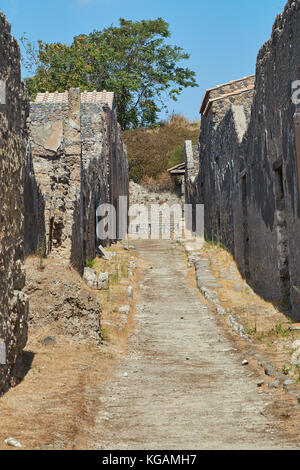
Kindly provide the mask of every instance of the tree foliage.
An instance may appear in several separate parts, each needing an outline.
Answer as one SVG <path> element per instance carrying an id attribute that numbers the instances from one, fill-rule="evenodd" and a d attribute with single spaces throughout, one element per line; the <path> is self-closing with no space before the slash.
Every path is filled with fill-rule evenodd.
<path id="1" fill-rule="evenodd" d="M 166 38 L 170 37 L 169 26 L 163 19 L 159 18 L 155 20 L 144 20 L 135 22 L 121 19 L 118 27 L 111 26 L 103 31 L 94 31 L 88 35 L 75 36 L 70 46 L 60 43 L 45 43 L 39 40 L 37 55 L 33 46 L 24 35 L 21 39 L 26 51 L 27 60 L 24 64 L 30 72 L 35 68 L 34 76 L 25 80 L 32 97 L 38 92 L 64 91 L 71 87 L 78 87 L 88 91 L 105 89 L 116 93 L 119 121 L 123 129 L 151 126 L 156 122 L 160 111 L 166 107 L 165 102 L 170 98 L 176 101 L 183 88 L 197 86 L 194 72 L 180 65 L 181 61 L 189 58 L 182 48 L 164 43 Z"/>

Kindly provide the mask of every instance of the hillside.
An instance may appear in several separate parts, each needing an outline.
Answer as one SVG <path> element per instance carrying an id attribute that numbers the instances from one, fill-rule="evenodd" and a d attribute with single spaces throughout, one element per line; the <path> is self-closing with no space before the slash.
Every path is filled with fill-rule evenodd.
<path id="1" fill-rule="evenodd" d="M 123 138 L 128 150 L 129 170 L 129 175 L 130 179 L 137 183 L 161 189 L 170 189 L 172 186 L 172 182 L 166 169 L 184 161 L 184 140 L 192 140 L 195 145 L 199 138 L 199 133 L 200 123 L 189 121 L 181 115 L 174 115 L 170 121 L 162 124 L 158 127 L 149 129 L 140 128 L 123 132 Z"/>

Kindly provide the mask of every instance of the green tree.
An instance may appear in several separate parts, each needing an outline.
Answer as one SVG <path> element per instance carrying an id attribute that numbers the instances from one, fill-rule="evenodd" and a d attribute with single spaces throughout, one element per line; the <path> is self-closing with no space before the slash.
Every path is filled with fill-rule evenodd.
<path id="1" fill-rule="evenodd" d="M 34 76 L 25 80 L 30 93 L 32 97 L 38 92 L 52 92 L 57 90 L 61 92 L 71 87 L 79 87 L 83 90 L 91 91 L 95 89 L 99 91 L 105 89 L 116 93 L 119 121 L 123 129 L 151 126 L 157 121 L 158 113 L 166 107 L 165 103 L 168 97 L 176 101 L 183 88 L 197 86 L 194 72 L 186 68 L 180 66 L 181 61 L 190 58 L 181 47 L 169 45 L 165 43 L 166 38 L 170 37 L 169 26 L 163 19 L 159 18 L 155 20 L 144 20 L 135 22 L 121 19 L 118 27 L 111 26 L 103 31 L 94 31 L 88 35 L 81 35 L 74 38 L 71 46 L 59 43 L 50 44 L 39 41 L 37 54 L 35 56 L 33 44 L 23 36 L 21 40 L 25 48 L 27 60 L 23 62 L 30 72 L 35 67 Z"/>

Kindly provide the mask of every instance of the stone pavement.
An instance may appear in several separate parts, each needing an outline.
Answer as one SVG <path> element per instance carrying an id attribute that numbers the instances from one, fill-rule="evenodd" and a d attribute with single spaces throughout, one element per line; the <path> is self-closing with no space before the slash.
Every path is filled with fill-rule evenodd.
<path id="1" fill-rule="evenodd" d="M 242 366 L 244 357 L 237 351 L 206 303 L 202 301 L 196 289 L 189 284 L 185 277 L 187 273 L 186 263 L 180 250 L 174 250 L 171 241 L 142 241 L 135 244 L 143 261 L 147 264 L 141 286 L 141 299 L 136 318 L 136 327 L 129 341 L 128 352 L 120 361 L 113 373 L 112 379 L 100 388 L 101 404 L 97 414 L 95 449 L 273 449 L 286 449 L 297 448 L 297 443 L 288 442 L 279 430 L 279 422 L 264 411 L 272 404 L 272 396 L 257 387 L 258 378 L 250 368 Z"/>

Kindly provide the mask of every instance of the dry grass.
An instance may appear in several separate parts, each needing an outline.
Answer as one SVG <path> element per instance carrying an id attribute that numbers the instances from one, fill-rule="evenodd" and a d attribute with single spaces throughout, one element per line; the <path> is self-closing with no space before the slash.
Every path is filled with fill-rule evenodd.
<path id="1" fill-rule="evenodd" d="M 112 360 L 107 353 L 103 352 L 93 345 L 75 344 L 63 337 L 57 337 L 57 345 L 45 347 L 38 340 L 48 332 L 31 331 L 30 339 L 26 348 L 26 357 L 33 356 L 33 361 L 23 382 L 3 396 L 0 401 L 1 424 L 0 437 L 0 449 L 8 449 L 3 442 L 5 438 L 11 436 L 19 440 L 25 449 L 55 448 L 60 449 L 65 448 L 69 449 L 76 448 L 78 437 L 82 427 L 86 428 L 93 425 L 93 415 L 89 413 L 97 401 L 97 396 L 92 393 L 87 401 L 86 394 L 89 387 L 90 392 L 99 385 L 100 380 L 108 371 L 111 366 Z"/>
<path id="2" fill-rule="evenodd" d="M 52 333 L 51 325 L 45 329 L 30 328 L 28 344 L 25 349 L 25 359 L 27 371 L 23 381 L 16 387 L 8 391 L 0 400 L 0 417 L 1 421 L 0 438 L 0 449 L 11 450 L 3 441 L 8 437 L 13 437 L 21 443 L 24 449 L 89 449 L 98 440 L 94 432 L 94 422 L 101 399 L 101 385 L 111 379 L 112 371 L 121 355 L 126 353 L 128 336 L 134 324 L 134 316 L 135 304 L 138 299 L 138 268 L 130 281 L 135 293 L 127 323 L 121 327 L 118 309 L 120 305 L 128 304 L 127 287 L 121 283 L 127 279 L 124 267 L 132 257 L 139 263 L 134 253 L 126 251 L 118 244 L 108 250 L 118 252 L 112 262 L 96 259 L 95 270 L 108 271 L 112 274 L 118 270 L 121 275 L 111 283 L 109 292 L 91 291 L 91 295 L 98 295 L 102 309 L 102 327 L 109 331 L 103 344 L 99 347 L 91 343 L 82 344 L 62 335 L 56 334 L 57 345 L 42 346 L 41 339 Z M 79 276 L 74 272 L 74 281 Z"/>
<path id="3" fill-rule="evenodd" d="M 109 284 L 110 286 L 108 291 L 99 291 L 97 294 L 102 310 L 102 326 L 104 333 L 111 345 L 123 354 L 127 351 L 127 345 L 128 335 L 134 326 L 134 316 L 133 314 L 138 297 L 139 283 L 139 272 L 136 271 L 134 277 L 129 277 L 128 262 L 133 260 L 137 265 L 139 262 L 136 253 L 131 251 L 125 251 L 122 245 L 119 244 L 112 247 L 109 251 L 113 251 L 117 255 L 110 261 L 98 258 L 93 268 L 98 272 L 109 272 Z M 123 327 L 121 315 L 118 308 L 125 305 L 130 305 L 130 312 L 127 323 Z M 132 300 L 128 298 L 128 289 L 129 285 L 133 287 L 134 296 Z"/>
<path id="4" fill-rule="evenodd" d="M 297 369 L 291 365 L 292 344 L 295 340 L 300 339 L 300 331 L 290 331 L 290 320 L 277 308 L 271 303 L 264 300 L 252 290 L 238 272 L 237 266 L 231 254 L 219 246 L 206 245 L 201 252 L 201 256 L 211 261 L 211 270 L 221 288 L 217 289 L 221 306 L 225 309 L 231 309 L 240 323 L 244 326 L 246 333 L 250 336 L 256 347 L 257 351 L 271 361 L 277 368 L 281 372 L 286 372 L 288 376 L 295 379 L 299 379 L 299 373 Z M 224 273 L 233 267 L 237 271 L 237 280 L 229 280 L 224 278 Z M 235 288 L 237 284 L 241 287 L 239 291 Z"/>
<path id="5" fill-rule="evenodd" d="M 191 122 L 182 116 L 178 115 L 174 115 L 171 120 L 160 127 L 149 129 L 138 129 L 123 132 L 123 137 L 128 150 L 130 174 L 130 178 L 138 183 L 149 184 L 149 179 L 152 185 L 157 185 L 159 189 L 171 189 L 172 181 L 166 172 L 167 169 L 179 163 L 183 162 L 184 158 L 183 146 L 185 140 L 192 140 L 195 145 L 198 141 L 200 124 L 199 122 Z"/>
<path id="6" fill-rule="evenodd" d="M 219 245 L 213 244 L 205 244 L 204 248 L 198 253 L 201 258 L 210 260 L 212 273 L 221 287 L 217 289 L 221 307 L 228 308 L 233 311 L 239 323 L 244 326 L 254 345 L 257 353 L 263 356 L 275 365 L 281 373 L 287 367 L 288 374 L 287 378 L 298 379 L 298 371 L 290 367 L 291 351 L 291 342 L 300 338 L 300 332 L 288 332 L 289 321 L 282 312 L 278 310 L 270 303 L 265 301 L 251 290 L 239 274 L 239 283 L 245 288 L 238 292 L 233 287 L 236 282 L 224 279 L 223 270 L 229 270 L 233 265 L 237 270 L 237 266 L 231 254 Z M 217 317 L 217 321 L 221 323 L 228 336 L 234 343 L 237 351 L 241 354 L 241 358 L 247 358 L 251 370 L 264 385 L 258 388 L 258 393 L 268 393 L 272 398 L 272 404 L 263 413 L 266 418 L 279 419 L 278 426 L 285 434 L 298 443 L 300 410 L 294 397 L 282 388 L 276 389 L 269 388 L 267 384 L 275 379 L 267 377 L 255 358 L 248 355 L 250 345 L 233 332 L 226 322 L 226 316 L 218 315 L 212 304 L 205 299 L 197 288 L 194 267 L 188 270 L 187 279 L 191 285 L 197 289 L 202 303 L 208 304 Z M 186 254 L 181 246 L 184 257 Z"/>

